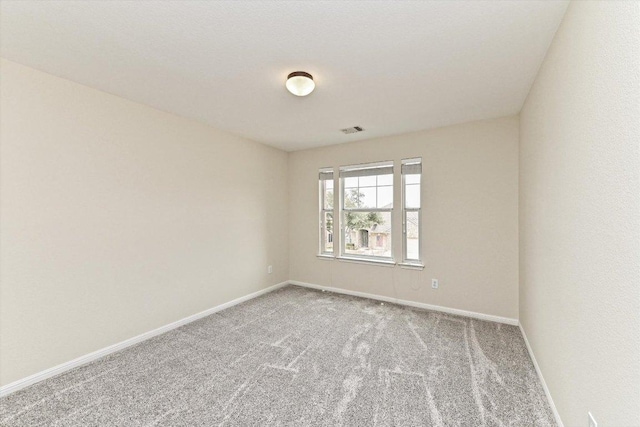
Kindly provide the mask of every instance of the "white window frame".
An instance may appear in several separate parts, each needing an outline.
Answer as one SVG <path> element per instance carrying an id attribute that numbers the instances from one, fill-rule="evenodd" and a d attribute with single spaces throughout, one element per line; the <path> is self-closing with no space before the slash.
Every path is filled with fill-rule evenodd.
<path id="1" fill-rule="evenodd" d="M 422 197 L 422 158 L 412 158 L 410 159 L 403 159 L 401 163 L 401 183 L 402 201 L 402 246 L 403 250 L 402 257 L 403 259 L 402 264 L 422 266 L 423 264 L 423 253 L 422 236 L 423 232 L 422 223 L 422 214 L 421 210 L 423 202 Z M 413 165 L 418 165 L 420 177 L 420 208 L 406 208 L 406 180 L 407 170 L 417 168 Z M 411 212 L 417 213 L 418 219 L 418 247 L 419 259 L 408 259 L 407 228 L 407 214 Z"/>
<path id="2" fill-rule="evenodd" d="M 325 239 L 325 234 L 326 226 L 325 219 L 327 213 L 331 213 L 333 220 L 333 242 L 335 242 L 336 223 L 335 208 L 335 203 L 332 201 L 333 208 L 325 208 L 326 182 L 330 180 L 334 183 L 333 191 L 335 200 L 335 181 L 333 177 L 333 168 L 321 168 L 319 171 L 319 246 L 319 255 L 331 257 L 335 256 L 335 252 L 336 248 L 334 243 L 332 251 L 327 251 Z"/>
<path id="3" fill-rule="evenodd" d="M 352 171 L 371 169 L 389 168 L 393 177 L 394 166 L 393 161 L 380 162 L 345 166 L 340 167 L 340 174 L 339 178 L 340 184 L 339 212 L 340 230 L 340 258 L 348 260 L 358 260 L 387 263 L 394 263 L 393 250 L 394 234 L 393 219 L 394 203 L 391 208 L 384 209 L 382 208 L 345 208 L 344 204 L 345 188 L 345 175 Z M 391 229 L 391 256 L 387 257 L 370 255 L 357 255 L 346 253 L 345 216 L 345 212 L 360 212 L 364 213 L 373 212 L 378 212 L 389 213 Z M 392 180 L 393 193 L 395 197 L 395 186 Z M 334 225 L 335 223 L 335 215 L 334 217 Z"/>

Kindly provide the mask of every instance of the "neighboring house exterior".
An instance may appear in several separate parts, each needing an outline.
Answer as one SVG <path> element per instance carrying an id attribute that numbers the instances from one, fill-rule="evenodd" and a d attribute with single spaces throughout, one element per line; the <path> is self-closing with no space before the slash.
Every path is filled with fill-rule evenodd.
<path id="1" fill-rule="evenodd" d="M 361 230 L 362 234 L 368 235 L 368 247 L 373 250 L 380 251 L 391 251 L 391 224 L 384 223 L 386 224 L 375 224 L 370 228 L 366 230 Z"/>
<path id="2" fill-rule="evenodd" d="M 346 234 L 345 251 L 349 254 L 353 254 L 375 256 L 386 256 L 391 257 L 391 223 L 385 223 L 383 224 L 375 224 L 371 227 L 358 230 L 352 230 Z M 407 244 L 408 248 L 418 248 L 418 239 L 419 225 L 415 219 L 408 218 L 407 223 Z"/>

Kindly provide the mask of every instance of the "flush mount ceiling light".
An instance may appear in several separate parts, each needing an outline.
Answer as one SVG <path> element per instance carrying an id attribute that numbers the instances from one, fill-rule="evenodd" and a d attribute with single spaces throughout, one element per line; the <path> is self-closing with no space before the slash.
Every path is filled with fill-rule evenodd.
<path id="1" fill-rule="evenodd" d="M 312 75 L 306 72 L 301 71 L 297 71 L 289 74 L 287 78 L 286 85 L 287 90 L 294 95 L 299 96 L 307 96 L 314 90 L 315 86 Z"/>

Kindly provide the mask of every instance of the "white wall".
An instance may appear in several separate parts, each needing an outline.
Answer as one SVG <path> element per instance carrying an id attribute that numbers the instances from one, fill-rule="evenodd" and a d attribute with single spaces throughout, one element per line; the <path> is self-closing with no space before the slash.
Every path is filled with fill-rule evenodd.
<path id="1" fill-rule="evenodd" d="M 289 156 L 290 220 L 290 279 L 294 280 L 511 318 L 518 318 L 518 227 L 517 223 L 518 197 L 518 117 L 509 117 L 459 125 L 433 130 L 294 152 Z M 318 259 L 318 168 L 390 160 L 395 160 L 395 186 L 400 187 L 399 165 L 402 158 L 423 157 L 422 213 L 424 262 L 426 266 L 422 272 L 393 267 L 354 264 L 335 260 Z M 396 191 L 394 223 L 395 230 L 401 230 L 400 200 Z M 397 260 L 401 259 L 401 236 L 395 235 L 393 251 Z M 431 290 L 431 277 L 441 281 L 439 290 Z"/>
<path id="2" fill-rule="evenodd" d="M 640 155 L 640 2 L 588 2 L 571 3 L 521 113 L 520 160 L 520 318 L 563 422 L 567 426 L 586 426 L 588 410 L 603 426 L 640 426 Z"/>
<path id="3" fill-rule="evenodd" d="M 0 136 L 1 140 L 0 325 L 0 383 L 2 385 L 287 279 L 288 275 L 287 178 L 287 153 L 217 131 L 209 127 L 3 60 L 1 64 Z M 274 273 L 267 276 L 267 264 L 274 265 Z"/>

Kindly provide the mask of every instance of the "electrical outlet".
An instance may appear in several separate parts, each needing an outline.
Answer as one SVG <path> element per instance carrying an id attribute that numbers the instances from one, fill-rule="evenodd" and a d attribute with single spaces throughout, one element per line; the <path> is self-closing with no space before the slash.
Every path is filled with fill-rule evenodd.
<path id="1" fill-rule="evenodd" d="M 594 418 L 592 414 L 589 411 L 588 413 L 589 423 L 589 427 L 597 427 L 597 423 Z"/>
<path id="2" fill-rule="evenodd" d="M 432 279 L 432 288 L 434 289 L 438 289 L 439 285 L 438 279 Z"/>
<path id="3" fill-rule="evenodd" d="M 267 271 L 268 269 L 268 274 L 272 274 L 273 272 L 273 266 L 271 265 L 269 265 Z"/>

